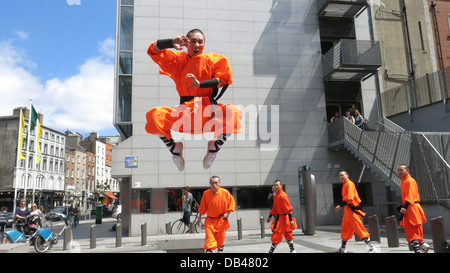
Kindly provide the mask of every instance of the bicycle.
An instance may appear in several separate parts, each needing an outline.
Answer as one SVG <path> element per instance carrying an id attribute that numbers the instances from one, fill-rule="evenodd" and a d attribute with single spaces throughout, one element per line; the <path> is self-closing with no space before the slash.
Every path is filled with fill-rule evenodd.
<path id="1" fill-rule="evenodd" d="M 191 212 L 190 218 L 190 222 L 192 231 L 192 233 L 196 233 L 203 232 L 204 230 L 204 222 L 206 217 L 204 215 L 201 219 L 200 227 L 199 225 L 198 227 L 196 223 L 200 214 L 199 212 Z M 171 230 L 172 234 L 180 234 L 189 233 L 189 227 L 184 223 L 183 218 L 183 214 L 182 217 L 174 222 L 172 225 Z"/>

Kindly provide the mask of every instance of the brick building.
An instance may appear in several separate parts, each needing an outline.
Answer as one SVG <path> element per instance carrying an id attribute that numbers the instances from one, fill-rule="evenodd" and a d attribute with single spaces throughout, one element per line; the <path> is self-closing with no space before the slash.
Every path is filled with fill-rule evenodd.
<path id="1" fill-rule="evenodd" d="M 444 71 L 443 75 L 443 79 L 446 89 L 447 98 L 450 98 L 450 29 L 450 1 L 446 0 L 428 0 L 430 9 L 430 15 L 432 22 L 433 32 L 435 44 L 436 58 L 439 70 Z"/>

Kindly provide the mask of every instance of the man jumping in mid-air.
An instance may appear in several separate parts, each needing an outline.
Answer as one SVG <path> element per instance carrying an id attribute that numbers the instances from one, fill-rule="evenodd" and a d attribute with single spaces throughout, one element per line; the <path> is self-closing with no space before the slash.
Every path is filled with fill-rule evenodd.
<path id="1" fill-rule="evenodd" d="M 224 93 L 217 95 L 219 87 L 224 91 L 228 85 L 232 83 L 232 69 L 226 57 L 215 53 L 203 53 L 205 45 L 205 37 L 202 31 L 198 29 L 193 29 L 184 36 L 180 36 L 170 39 L 159 40 L 150 45 L 147 52 L 150 56 L 161 68 L 160 73 L 171 77 L 174 81 L 180 97 L 180 105 L 173 107 L 156 107 L 149 110 L 146 115 L 147 122 L 145 129 L 149 134 L 158 135 L 168 148 L 172 155 L 172 159 L 180 171 L 184 170 L 183 147 L 182 142 L 175 142 L 172 137 L 171 130 L 185 133 L 198 134 L 214 132 L 215 140 L 209 141 L 206 154 L 203 161 L 204 168 L 209 168 L 215 159 L 218 152 L 231 133 L 240 133 L 242 129 L 242 112 L 237 106 L 229 104 L 227 105 L 217 104 L 217 99 Z M 188 52 L 169 50 L 173 48 L 181 51 L 185 46 Z"/>

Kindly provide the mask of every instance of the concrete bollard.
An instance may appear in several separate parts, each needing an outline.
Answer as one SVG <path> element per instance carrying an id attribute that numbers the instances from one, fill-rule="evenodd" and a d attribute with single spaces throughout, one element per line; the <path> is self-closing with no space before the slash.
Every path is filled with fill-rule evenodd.
<path id="1" fill-rule="evenodd" d="M 195 226 L 197 222 L 195 221 L 194 221 L 190 223 L 191 227 L 191 232 L 189 233 L 195 233 L 197 227 Z"/>
<path id="2" fill-rule="evenodd" d="M 262 215 L 260 218 L 261 237 L 261 238 L 265 238 L 265 227 L 264 218 Z"/>
<path id="3" fill-rule="evenodd" d="M 63 251 L 64 250 L 69 250 L 71 249 L 72 237 L 72 232 L 71 227 L 67 227 L 64 231 Z"/>
<path id="4" fill-rule="evenodd" d="M 165 226 L 166 230 L 166 234 L 170 235 L 172 234 L 171 227 L 171 222 L 166 222 Z"/>
<path id="5" fill-rule="evenodd" d="M 381 243 L 381 240 L 379 228 L 379 222 L 378 217 L 377 215 L 373 215 L 368 217 L 368 221 L 370 237 L 371 241 L 375 241 L 379 243 Z"/>
<path id="6" fill-rule="evenodd" d="M 240 218 L 237 219 L 238 236 L 238 240 L 241 240 L 242 238 L 242 219 Z"/>
<path id="7" fill-rule="evenodd" d="M 446 252 L 447 242 L 445 231 L 444 222 L 443 218 L 440 216 L 439 217 L 431 219 L 430 222 L 431 227 L 432 237 L 434 248 L 434 253 L 444 253 Z"/>
<path id="8" fill-rule="evenodd" d="M 94 225 L 93 224 L 90 228 L 90 248 L 92 249 L 96 248 L 96 226 Z"/>
<path id="9" fill-rule="evenodd" d="M 141 226 L 141 246 L 143 246 L 147 245 L 147 223 L 143 223 Z"/>
<path id="10" fill-rule="evenodd" d="M 121 247 L 122 245 L 122 226 L 121 224 L 117 224 L 116 227 L 116 247 Z"/>
<path id="11" fill-rule="evenodd" d="M 387 236 L 388 244 L 389 247 L 399 247 L 399 242 L 397 226 L 397 220 L 395 216 L 394 215 L 392 216 L 386 217 L 385 220 Z"/>

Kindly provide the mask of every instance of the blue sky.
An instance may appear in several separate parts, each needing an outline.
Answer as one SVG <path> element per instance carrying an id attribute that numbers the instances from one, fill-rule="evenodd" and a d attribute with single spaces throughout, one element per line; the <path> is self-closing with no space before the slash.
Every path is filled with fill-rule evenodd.
<path id="1" fill-rule="evenodd" d="M 11 115 L 14 107 L 28 105 L 31 98 L 36 109 L 44 114 L 44 125 L 62 131 L 68 130 L 80 132 L 83 136 L 95 130 L 102 135 L 118 135 L 112 124 L 114 65 L 114 43 L 116 23 L 116 0 L 15 0 L 13 1 L 0 1 L 0 83 L 0 96 L 0 115 Z"/>

